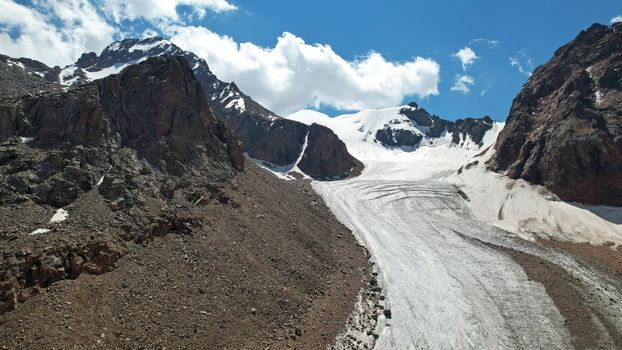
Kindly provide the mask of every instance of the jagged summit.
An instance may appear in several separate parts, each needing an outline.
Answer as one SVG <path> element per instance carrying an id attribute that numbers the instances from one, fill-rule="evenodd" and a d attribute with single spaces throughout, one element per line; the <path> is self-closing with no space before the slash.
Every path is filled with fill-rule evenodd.
<path id="1" fill-rule="evenodd" d="M 473 148 L 482 147 L 485 134 L 493 128 L 494 122 L 488 115 L 481 118 L 467 118 L 450 121 L 430 113 L 412 101 L 407 105 L 387 108 L 366 110 L 356 113 L 331 118 L 321 113 L 310 111 L 300 111 L 287 117 L 307 124 L 318 123 L 329 127 L 348 143 L 348 140 L 356 143 L 360 141 L 389 149 L 399 149 L 405 151 L 413 151 L 424 145 L 431 145 L 450 144 Z M 344 131 L 352 128 L 351 132 L 343 133 Z"/>

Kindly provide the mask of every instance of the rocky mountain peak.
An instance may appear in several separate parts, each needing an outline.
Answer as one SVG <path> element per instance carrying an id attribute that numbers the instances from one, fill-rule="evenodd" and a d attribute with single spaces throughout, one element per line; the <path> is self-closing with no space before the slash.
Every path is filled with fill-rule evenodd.
<path id="1" fill-rule="evenodd" d="M 493 169 L 506 172 L 510 177 L 523 179 L 546 186 L 564 200 L 595 204 L 622 205 L 622 146 L 622 24 L 618 23 L 609 27 L 597 24 L 582 32 L 572 41 L 557 50 L 549 62 L 535 70 L 533 74 L 513 102 L 505 128 L 501 133 L 496 146 L 497 152 L 490 165 Z"/>
<path id="2" fill-rule="evenodd" d="M 188 162 L 205 157 L 216 159 L 227 146 L 232 154 L 232 165 L 238 169 L 242 168 L 241 157 L 234 143 L 230 145 L 226 143 L 231 137 L 220 123 L 213 118 L 206 97 L 185 60 L 180 57 L 162 56 L 150 58 L 142 63 L 130 66 L 120 73 L 95 82 L 78 86 L 65 92 L 23 101 L 21 108 L 25 121 L 11 124 L 26 126 L 22 131 L 18 128 L 2 130 L 4 135 L 14 133 L 33 138 L 33 144 L 46 146 L 66 144 L 74 146 L 84 144 L 102 146 L 129 147 L 135 149 L 145 158 L 155 163 L 165 163 L 172 164 Z"/>
<path id="3" fill-rule="evenodd" d="M 211 112 L 239 137 L 243 141 L 244 151 L 252 157 L 277 165 L 287 165 L 298 159 L 303 149 L 304 138 L 308 131 L 307 125 L 284 119 L 265 108 L 241 91 L 235 83 L 227 83 L 220 80 L 210 71 L 206 61 L 191 52 L 185 51 L 169 41 L 160 37 L 141 39 L 125 39 L 111 44 L 98 55 L 94 53 L 85 53 L 73 64 L 54 71 L 53 80 L 56 84 L 50 84 L 56 88 L 63 86 L 80 86 L 119 73 L 125 68 L 143 62 L 151 57 L 168 56 L 178 56 L 184 58 L 207 96 Z M 342 168 L 347 168 L 356 161 L 345 149 L 336 144 L 328 147 L 343 150 L 349 159 Z M 322 174 L 322 178 L 344 177 L 351 173 L 331 173 Z M 32 88 L 21 92 L 31 92 Z"/>
<path id="4" fill-rule="evenodd" d="M 9 106 L 0 106 L 0 137 L 3 156 L 0 162 L 8 176 L 0 190 L 4 201 L 19 200 L 25 196 L 40 204 L 63 206 L 69 204 L 82 193 L 98 186 L 106 198 L 112 201 L 122 197 L 121 188 L 134 188 L 124 182 L 120 184 L 104 181 L 104 177 L 113 178 L 111 170 L 126 181 L 131 178 L 134 183 L 143 183 L 144 189 L 155 188 L 150 192 L 158 193 L 157 187 L 167 182 L 170 177 L 181 178 L 199 172 L 210 181 L 219 181 L 232 178 L 238 170 L 242 170 L 244 164 L 240 145 L 221 121 L 214 118 L 209 108 L 207 99 L 185 59 L 180 57 L 162 56 L 152 58 L 127 68 L 117 75 L 42 96 L 22 98 Z M 125 193 L 131 197 L 140 196 L 139 191 Z"/>
<path id="5" fill-rule="evenodd" d="M 56 83 L 60 69 L 59 67 L 51 68 L 38 61 L 26 58 L 14 58 L 0 54 L 0 100 L 5 100 L 17 97 L 26 94 L 31 94 L 56 88 L 58 87 Z"/>
<path id="6" fill-rule="evenodd" d="M 488 115 L 481 118 L 472 118 L 458 119 L 454 121 L 447 120 L 435 115 L 431 115 L 428 111 L 412 102 L 407 105 L 400 108 L 397 116 L 402 116 L 407 118 L 394 118 L 384 125 L 384 127 L 375 131 L 375 140 L 387 147 L 398 147 L 407 150 L 414 150 L 423 142 L 430 143 L 446 134 L 451 134 L 451 142 L 455 144 L 461 144 L 470 140 L 477 145 L 481 146 L 483 138 L 486 132 L 491 129 L 493 125 L 493 121 Z"/>

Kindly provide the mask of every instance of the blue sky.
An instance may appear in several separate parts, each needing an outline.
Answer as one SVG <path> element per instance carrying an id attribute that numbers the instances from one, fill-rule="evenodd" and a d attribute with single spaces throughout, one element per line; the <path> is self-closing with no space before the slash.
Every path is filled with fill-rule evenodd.
<path id="1" fill-rule="evenodd" d="M 454 1 L 441 0 L 429 1 L 332 1 L 320 0 L 309 2 L 280 0 L 276 1 L 235 1 L 243 11 L 213 18 L 211 25 L 215 31 L 231 35 L 239 41 L 249 41 L 265 46 L 273 46 L 275 38 L 283 31 L 289 31 L 311 42 L 327 43 L 342 56 L 351 59 L 374 49 L 390 60 L 406 60 L 416 55 L 435 59 L 441 66 L 440 95 L 421 99 L 411 95 L 405 99 L 418 101 L 429 111 L 451 119 L 488 114 L 499 120 L 506 119 L 512 100 L 529 77 L 510 65 L 510 57 L 520 58 L 523 65 L 529 71 L 547 61 L 557 48 L 571 40 L 582 30 L 597 22 L 608 24 L 612 18 L 622 13 L 622 0 L 589 0 Z M 468 94 L 450 91 L 455 75 L 463 73 L 460 62 L 451 55 L 467 45 L 480 57 L 467 71 L 477 82 Z M 473 39 L 485 39 L 501 41 L 493 50 L 484 42 L 474 43 Z M 532 61 L 531 67 L 526 63 L 529 57 Z"/>
<path id="2" fill-rule="evenodd" d="M 59 1 L 34 5 L 29 1 L 0 0 L 6 5 L 14 5 L 15 13 L 0 15 L 0 52 L 37 58 L 49 64 L 70 64 L 81 51 L 100 51 L 110 40 L 156 32 L 205 58 L 222 80 L 236 80 L 242 89 L 282 114 L 310 106 L 332 115 L 351 109 L 386 106 L 414 100 L 431 112 L 449 119 L 487 114 L 498 120 L 505 119 L 511 103 L 532 70 L 547 61 L 556 49 L 596 22 L 607 24 L 622 12 L 622 2 L 618 0 L 472 1 L 333 1 L 299 1 L 201 0 L 202 5 L 176 0 L 180 5 L 171 9 L 127 8 L 116 0 L 106 2 L 85 0 Z M 48 41 L 57 40 L 54 47 L 66 47 L 67 54 L 50 59 L 48 50 L 37 51 L 36 38 L 27 38 L 28 30 L 39 32 L 50 31 Z M 478 57 L 464 68 L 456 53 L 467 46 Z M 377 52 L 379 62 L 365 66 L 378 74 L 362 73 L 358 62 L 369 62 L 369 52 Z M 22 10 L 32 10 L 34 18 L 46 23 L 33 23 L 17 18 Z M 452 89 L 457 79 L 468 75 L 466 89 Z M 401 72 L 410 72 L 424 82 L 401 79 Z M 80 27 L 100 29 L 89 34 L 74 28 Z M 246 51 L 237 44 L 253 43 Z M 523 72 L 511 64 L 511 58 L 522 67 Z M 296 78 L 279 78 L 284 72 Z M 328 46 L 313 49 L 315 43 Z M 426 60 L 415 64 L 416 56 Z M 440 67 L 436 74 L 432 62 Z M 278 86 L 269 94 L 264 91 Z M 284 38 L 284 32 L 293 34 Z"/>

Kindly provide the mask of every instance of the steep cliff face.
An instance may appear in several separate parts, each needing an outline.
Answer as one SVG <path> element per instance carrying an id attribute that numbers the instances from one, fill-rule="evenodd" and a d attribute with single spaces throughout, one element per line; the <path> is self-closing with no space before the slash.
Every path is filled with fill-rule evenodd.
<path id="1" fill-rule="evenodd" d="M 19 201 L 22 196 L 28 197 L 41 204 L 49 204 L 57 207 L 69 204 L 81 194 L 96 186 L 96 179 L 104 174 L 113 179 L 115 173 L 125 180 L 115 185 L 120 188 L 131 179 L 135 188 L 143 186 L 142 190 L 153 192 L 154 196 L 162 190 L 152 177 L 154 168 L 161 180 L 171 176 L 184 176 L 198 170 L 215 180 L 224 180 L 232 177 L 244 165 L 240 145 L 220 121 L 213 118 L 201 87 L 184 59 L 176 57 L 156 57 L 126 69 L 121 74 L 52 94 L 15 100 L 12 106 L 4 107 L 0 113 L 0 137 L 3 141 L 2 182 L 0 186 L 3 202 Z M 109 183 L 102 178 L 101 189 L 111 201 L 124 197 L 122 193 L 110 188 Z M 41 148 L 46 152 L 34 152 Z"/>
<path id="2" fill-rule="evenodd" d="M 306 125 L 299 123 L 293 123 L 287 120 L 281 118 L 265 119 L 250 115 L 228 118 L 224 118 L 225 122 L 245 144 L 245 150 L 249 156 L 256 159 L 265 160 L 273 164 L 280 166 L 291 164 L 295 162 L 301 152 L 306 134 L 308 130 Z"/>
<path id="3" fill-rule="evenodd" d="M 227 83 L 219 80 L 209 68 L 207 62 L 191 52 L 185 51 L 166 39 L 154 37 L 143 39 L 127 39 L 113 43 L 103 50 L 100 55 L 91 52 L 83 54 L 77 62 L 64 68 L 58 74 L 58 80 L 63 85 L 78 85 L 100 78 L 106 74 L 119 72 L 124 67 L 141 62 L 150 57 L 165 55 L 171 55 L 184 57 L 208 97 L 210 108 L 217 118 L 223 121 L 243 143 L 244 150 L 250 157 L 268 162 L 278 166 L 283 166 L 291 164 L 298 159 L 302 150 L 305 136 L 309 130 L 306 125 L 282 118 L 265 108 L 241 91 L 235 83 Z M 323 178 L 342 177 L 346 174 L 316 164 L 315 169 L 324 169 Z M 347 159 L 348 164 L 357 161 L 343 149 L 347 154 L 334 154 L 338 159 Z M 341 149 L 336 143 L 333 149 Z"/>
<path id="4" fill-rule="evenodd" d="M 522 178 L 533 183 L 544 185 L 564 200 L 581 202 L 589 204 L 622 205 L 622 24 L 615 24 L 611 27 L 595 24 L 586 31 L 581 32 L 574 40 L 557 50 L 551 60 L 536 70 L 513 102 L 505 128 L 501 133 L 496 144 L 496 154 L 490 164 L 493 170 L 506 171 L 511 178 Z"/>
<path id="5" fill-rule="evenodd" d="M 308 175 L 317 179 L 332 180 L 359 175 L 363 168 L 363 164 L 359 161 L 349 155 L 345 145 L 332 130 L 324 126 L 317 124 L 312 124 L 309 127 L 306 139 L 307 144 L 302 157 L 298 165 L 299 169 L 303 171 Z M 326 175 L 328 174 L 337 174 L 335 175 Z"/>

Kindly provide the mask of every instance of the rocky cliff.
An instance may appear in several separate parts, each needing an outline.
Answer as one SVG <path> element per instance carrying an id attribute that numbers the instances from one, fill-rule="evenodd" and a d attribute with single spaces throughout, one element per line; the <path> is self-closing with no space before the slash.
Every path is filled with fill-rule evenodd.
<path id="1" fill-rule="evenodd" d="M 158 57 L 128 68 L 121 73 L 95 82 L 78 86 L 67 91 L 16 100 L 13 105 L 0 108 L 1 137 L 6 141 L 2 165 L 11 168 L 3 175 L 8 175 L 2 189 L 4 201 L 24 195 L 39 203 L 57 206 L 67 205 L 81 193 L 95 187 L 96 178 L 109 173 L 130 174 L 132 166 L 120 164 L 109 164 L 111 159 L 124 155 L 137 158 L 167 175 L 184 176 L 194 167 L 222 179 L 230 178 L 236 170 L 243 170 L 243 160 L 240 147 L 235 139 L 220 121 L 213 118 L 206 97 L 184 59 L 171 57 Z M 48 150 L 47 158 L 42 158 L 29 147 L 13 147 L 20 143 Z M 135 173 L 134 183 L 144 178 Z M 149 184 L 154 192 L 159 192 L 155 184 Z M 116 170 L 108 172 L 106 166 L 113 166 Z M 129 161 L 120 157 L 120 163 Z"/>
<path id="2" fill-rule="evenodd" d="M 308 175 L 317 179 L 330 180 L 339 179 L 343 177 L 358 176 L 363 168 L 362 163 L 354 158 L 349 156 L 345 144 L 328 128 L 315 123 L 309 126 L 306 138 L 306 146 L 302 157 L 298 165 L 299 169 L 303 171 Z M 326 174 L 338 174 L 331 176 Z"/>
<path id="3" fill-rule="evenodd" d="M 210 107 L 216 116 L 223 121 L 243 143 L 244 151 L 251 157 L 279 166 L 291 165 L 299 157 L 302 150 L 305 136 L 309 130 L 306 125 L 282 118 L 265 108 L 241 91 L 235 83 L 227 83 L 220 80 L 210 70 L 206 61 L 198 57 L 193 53 L 181 49 L 166 39 L 156 37 L 143 39 L 127 39 L 113 43 L 103 50 L 100 55 L 92 52 L 83 54 L 75 64 L 66 67 L 57 73 L 57 80 L 63 85 L 76 85 L 97 79 L 110 72 L 114 73 L 127 66 L 143 61 L 149 57 L 164 55 L 172 55 L 184 57 L 193 71 L 208 97 Z M 360 164 L 345 149 L 336 144 L 332 148 L 346 153 L 335 154 L 335 158 L 345 162 L 334 168 L 323 167 L 319 164 L 312 165 L 316 169 L 324 169 L 318 178 L 344 178 L 351 173 L 341 173 L 338 169 L 344 169 L 354 163 Z M 331 137 L 330 140 L 339 141 L 338 137 Z M 326 133 L 332 133 L 327 128 Z"/>
<path id="4" fill-rule="evenodd" d="M 622 205 L 622 24 L 615 24 L 610 27 L 596 24 L 578 35 L 574 40 L 557 50 L 550 61 L 535 70 L 533 74 L 513 102 L 505 128 L 501 133 L 495 146 L 496 153 L 490 164 L 495 171 L 506 171 L 511 178 L 522 178 L 533 183 L 544 185 L 564 200 L 581 202 L 589 204 Z"/>
<path id="5" fill-rule="evenodd" d="M 76 277 L 84 272 L 102 273 L 111 270 L 116 262 L 124 254 L 120 240 L 144 241 L 171 231 L 187 232 L 189 223 L 167 205 L 175 190 L 182 184 L 190 199 L 215 197 L 226 202 L 219 189 L 233 179 L 244 166 L 240 145 L 220 121 L 213 118 L 201 87 L 183 57 L 157 57 L 127 68 L 119 74 L 61 91 L 54 90 L 40 96 L 27 95 L 16 99 L 5 99 L 8 105 L 0 107 L 0 204 L 8 217 L 11 210 L 37 212 L 45 208 L 70 208 L 89 196 L 101 202 L 98 215 L 108 212 L 118 213 L 114 224 L 120 232 L 116 238 L 105 235 L 97 239 L 78 237 L 67 246 L 53 246 L 57 251 L 48 270 L 39 270 L 43 263 L 39 258 L 3 261 L 0 265 L 0 313 L 15 307 L 15 292 L 34 284 L 45 287 L 59 280 Z M 0 239 L 16 239 L 30 232 L 19 232 L 20 225 L 16 225 L 9 230 L 0 232 Z M 63 219 L 67 209 L 59 209 L 60 219 L 54 219 L 29 234 L 44 234 L 50 231 L 46 226 Z M 23 299 L 27 299 L 29 292 L 25 292 Z"/>

